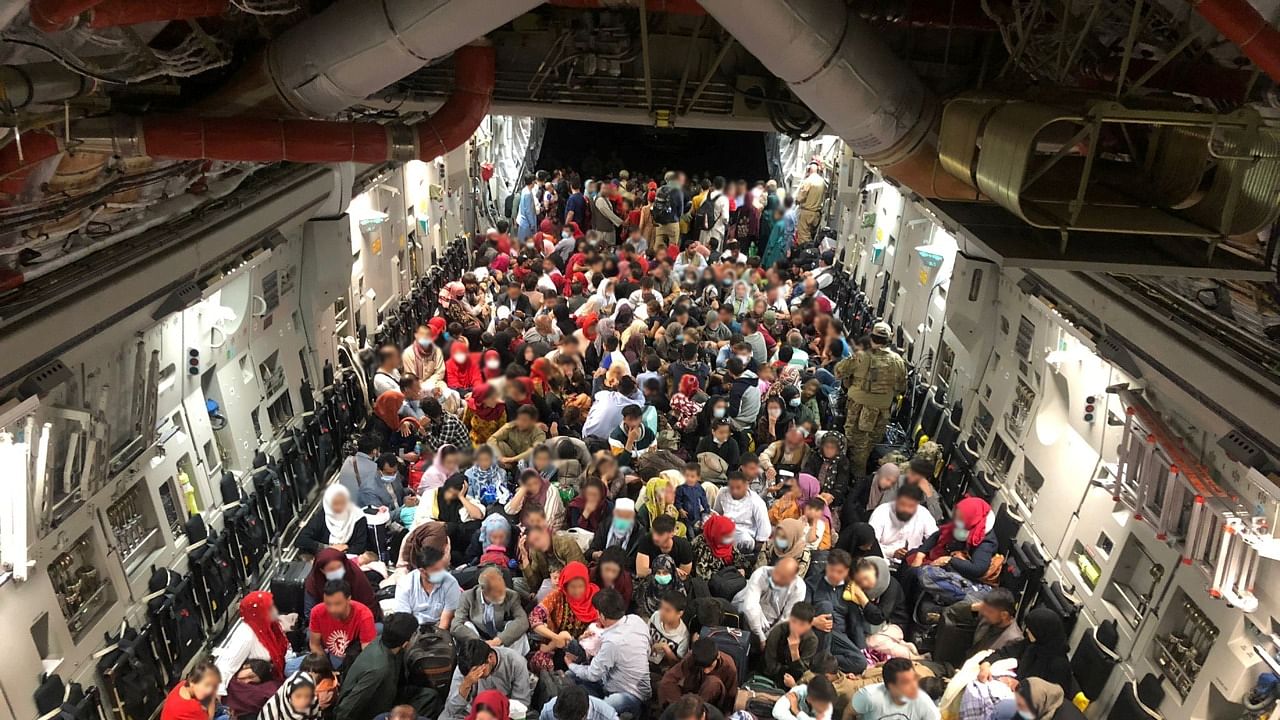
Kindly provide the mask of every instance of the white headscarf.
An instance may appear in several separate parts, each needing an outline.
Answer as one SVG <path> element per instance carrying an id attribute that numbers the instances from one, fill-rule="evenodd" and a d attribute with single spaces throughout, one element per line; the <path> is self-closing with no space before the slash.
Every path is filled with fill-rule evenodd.
<path id="1" fill-rule="evenodd" d="M 329 544 L 348 544 L 356 524 L 361 517 L 361 513 L 355 506 L 351 499 L 349 489 L 339 484 L 333 484 L 327 488 L 323 496 L 322 505 L 326 525 L 330 535 Z M 346 509 L 341 513 L 336 513 L 333 508 L 334 501 L 339 495 L 344 496 L 347 501 Z"/>

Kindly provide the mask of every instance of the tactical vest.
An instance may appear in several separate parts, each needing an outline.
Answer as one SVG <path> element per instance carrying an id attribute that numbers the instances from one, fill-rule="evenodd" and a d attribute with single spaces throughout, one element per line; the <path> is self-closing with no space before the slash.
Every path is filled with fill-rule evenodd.
<path id="1" fill-rule="evenodd" d="M 890 350 L 882 348 L 867 351 L 864 363 L 865 372 L 860 374 L 855 369 L 855 376 L 849 390 L 849 401 L 856 404 L 883 409 L 888 409 L 892 404 L 895 395 L 905 376 L 904 361 L 895 353 Z"/>

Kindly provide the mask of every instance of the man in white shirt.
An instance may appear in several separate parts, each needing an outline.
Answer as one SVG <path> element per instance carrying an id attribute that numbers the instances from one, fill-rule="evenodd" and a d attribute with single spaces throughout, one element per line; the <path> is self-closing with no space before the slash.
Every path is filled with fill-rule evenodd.
<path id="1" fill-rule="evenodd" d="M 385 344 L 378 350 L 379 365 L 372 379 L 372 383 L 377 396 L 389 391 L 400 391 L 400 376 L 401 354 L 398 348 L 392 344 Z"/>
<path id="2" fill-rule="evenodd" d="M 941 714 L 929 695 L 920 690 L 918 677 L 914 669 L 912 661 L 904 658 L 891 658 L 883 667 L 883 683 L 865 686 L 855 693 L 850 704 L 854 716 L 859 720 L 940 720 Z"/>
<path id="3" fill-rule="evenodd" d="M 723 250 L 723 242 L 728 226 L 730 211 L 729 200 L 724 191 L 726 182 L 724 177 L 718 176 L 713 179 L 713 186 L 704 202 L 714 204 L 714 220 L 709 230 L 702 230 L 699 239 L 701 243 L 715 251 Z"/>
<path id="4" fill-rule="evenodd" d="M 916 485 L 903 485 L 898 491 L 894 502 L 881 504 L 870 514 L 869 523 L 874 530 L 884 556 L 899 561 L 910 550 L 920 546 L 924 540 L 938 530 L 937 524 L 930 512 L 922 506 L 924 499 L 923 491 Z"/>
<path id="5" fill-rule="evenodd" d="M 748 481 L 741 471 L 733 471 L 728 474 L 728 492 L 718 493 L 712 508 L 713 512 L 723 515 L 735 522 L 735 542 L 739 546 L 753 551 L 769 539 L 772 533 L 772 526 L 768 517 L 768 510 L 762 498 L 749 487 Z"/>
<path id="6" fill-rule="evenodd" d="M 758 640 L 761 645 L 765 643 L 769 630 L 778 622 L 786 619 L 795 603 L 804 600 L 807 590 L 803 579 L 799 574 L 799 565 L 794 558 L 783 558 L 773 567 L 758 567 L 750 576 L 747 585 L 733 597 L 733 606 L 743 617 L 747 627 Z"/>

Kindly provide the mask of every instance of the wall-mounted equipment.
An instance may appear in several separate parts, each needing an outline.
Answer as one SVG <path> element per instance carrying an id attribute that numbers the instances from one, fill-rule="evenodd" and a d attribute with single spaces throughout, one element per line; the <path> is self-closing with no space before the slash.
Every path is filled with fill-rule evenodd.
<path id="1" fill-rule="evenodd" d="M 1154 561 L 1144 545 L 1131 535 L 1120 553 L 1110 580 L 1103 593 L 1103 597 L 1131 627 L 1136 629 L 1149 612 L 1160 588 L 1161 580 L 1166 576 L 1166 569 Z"/>
<path id="2" fill-rule="evenodd" d="M 188 349 L 187 354 L 187 373 L 195 377 L 201 373 L 200 350 L 193 347 Z"/>
<path id="3" fill-rule="evenodd" d="M 100 568 L 93 543 L 92 531 L 87 531 L 72 546 L 54 558 L 47 568 L 60 607 L 73 637 L 78 642 L 84 634 L 116 600 L 111 584 Z"/>
<path id="4" fill-rule="evenodd" d="M 1161 673 L 1177 690 L 1184 700 L 1189 694 L 1219 633 L 1219 629 L 1211 622 L 1206 614 L 1183 592 L 1179 591 L 1165 612 L 1159 628 L 1152 642 L 1151 656 Z"/>
<path id="5" fill-rule="evenodd" d="M 163 545 L 163 538 L 144 482 L 139 482 L 122 497 L 106 508 L 106 519 L 127 574 L 131 575 L 143 566 L 148 555 Z"/>
<path id="6" fill-rule="evenodd" d="M 1211 596 L 1224 599 L 1245 612 L 1254 612 L 1259 604 L 1253 590 L 1261 558 L 1280 559 L 1280 540 L 1274 536 L 1276 530 L 1265 518 L 1223 489 L 1188 449 L 1185 442 L 1171 430 L 1138 392 L 1123 385 L 1108 389 L 1118 394 L 1125 408 L 1125 423 L 1118 454 L 1117 479 L 1111 486 L 1114 500 L 1132 508 L 1134 519 L 1145 521 L 1154 528 L 1158 539 L 1180 547 L 1182 564 L 1198 566 L 1210 581 L 1208 589 Z"/>
<path id="7" fill-rule="evenodd" d="M 1097 395 L 1090 395 L 1085 398 L 1085 405 L 1083 409 L 1082 420 L 1086 423 L 1092 423 L 1095 419 L 1097 415 L 1097 411 L 1099 404 Z"/>

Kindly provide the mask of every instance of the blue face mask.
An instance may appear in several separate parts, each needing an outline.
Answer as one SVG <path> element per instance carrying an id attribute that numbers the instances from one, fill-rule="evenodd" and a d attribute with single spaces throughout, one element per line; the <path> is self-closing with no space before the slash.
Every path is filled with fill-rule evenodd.
<path id="1" fill-rule="evenodd" d="M 1018 716 L 1024 720 L 1035 720 L 1035 715 L 1033 711 L 1027 710 L 1018 710 Z"/>
<path id="2" fill-rule="evenodd" d="M 788 401 L 789 406 L 793 407 L 797 407 L 801 404 L 801 400 L 798 398 L 793 398 Z"/>
<path id="3" fill-rule="evenodd" d="M 655 574 L 654 579 L 657 584 L 662 585 L 666 585 L 670 584 L 672 580 L 672 576 L 668 574 L 660 575 Z"/>
<path id="4" fill-rule="evenodd" d="M 786 550 L 789 546 L 789 541 L 780 537 L 775 540 L 775 546 L 780 550 Z"/>
<path id="5" fill-rule="evenodd" d="M 428 573 L 428 580 L 433 584 L 439 584 L 443 582 L 448 575 L 448 570 L 438 570 Z"/>
<path id="6" fill-rule="evenodd" d="M 431 340 L 428 338 L 421 338 L 416 341 L 421 347 L 426 348 L 431 345 Z"/>
<path id="7" fill-rule="evenodd" d="M 390 475 L 380 475 L 381 479 L 384 483 L 389 484 L 393 483 L 397 479 L 398 475 L 396 474 L 392 474 Z"/>
<path id="8" fill-rule="evenodd" d="M 956 540 L 961 541 L 967 541 L 970 531 L 967 529 L 959 527 L 956 527 L 953 532 L 953 536 Z"/>
<path id="9" fill-rule="evenodd" d="M 612 527 L 615 532 L 620 534 L 628 532 L 632 526 L 633 520 L 622 518 L 615 518 L 612 523 Z"/>

